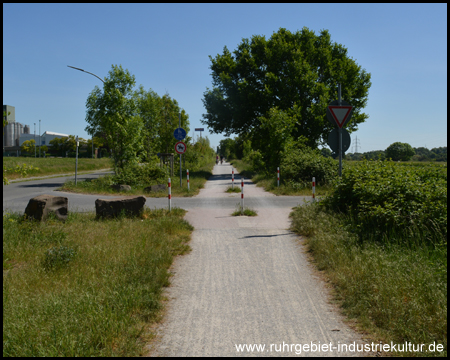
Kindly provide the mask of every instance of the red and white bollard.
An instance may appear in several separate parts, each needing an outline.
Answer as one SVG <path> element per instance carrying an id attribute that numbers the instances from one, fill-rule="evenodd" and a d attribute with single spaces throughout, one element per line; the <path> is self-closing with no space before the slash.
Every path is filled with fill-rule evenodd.
<path id="1" fill-rule="evenodd" d="M 315 202 L 315 177 L 313 177 L 312 180 L 312 192 L 313 202 Z"/>
<path id="2" fill-rule="evenodd" d="M 169 177 L 168 182 L 168 193 L 169 209 L 169 213 L 171 210 L 171 180 Z"/>
<path id="3" fill-rule="evenodd" d="M 232 167 L 232 189 L 234 189 L 234 170 Z"/>
<path id="4" fill-rule="evenodd" d="M 279 187 L 280 175 L 279 171 L 279 167 L 277 167 L 277 187 Z"/>
<path id="5" fill-rule="evenodd" d="M 187 168 L 187 184 L 188 192 L 190 190 L 189 179 L 189 171 Z"/>
<path id="6" fill-rule="evenodd" d="M 242 176 L 241 181 L 241 214 L 243 213 L 244 205 L 244 179 Z"/>

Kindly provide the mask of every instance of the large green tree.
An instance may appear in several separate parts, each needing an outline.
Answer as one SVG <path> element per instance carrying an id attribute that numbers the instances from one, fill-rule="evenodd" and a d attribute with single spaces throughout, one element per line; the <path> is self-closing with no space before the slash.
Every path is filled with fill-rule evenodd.
<path id="1" fill-rule="evenodd" d="M 103 92 L 96 86 L 89 96 L 86 102 L 87 111 L 86 118 L 88 125 L 85 130 L 91 135 L 101 133 L 105 135 L 107 145 L 111 149 L 116 173 L 121 171 L 126 164 L 138 161 L 138 154 L 142 147 L 141 133 L 143 125 L 141 118 L 136 113 L 136 103 L 133 97 L 133 87 L 135 84 L 135 76 L 130 74 L 129 70 L 124 70 L 121 66 L 113 65 L 104 81 Z"/>
<path id="2" fill-rule="evenodd" d="M 326 119 L 326 107 L 330 101 L 337 99 L 337 83 L 342 83 L 342 98 L 354 106 L 352 119 L 347 127 L 350 132 L 356 130 L 359 124 L 364 122 L 369 116 L 361 111 L 366 107 L 371 76 L 348 55 L 348 51 L 343 45 L 332 42 L 328 30 L 322 30 L 319 35 L 306 28 L 294 33 L 280 27 L 268 40 L 263 36 L 254 35 L 250 40 L 244 38 L 232 54 L 225 46 L 222 55 L 218 54 L 214 59 L 210 55 L 213 87 L 204 93 L 203 103 L 207 111 L 202 121 L 212 132 L 239 135 L 250 134 L 253 146 L 257 149 L 264 151 L 264 145 L 274 133 L 278 136 L 280 132 L 267 123 L 267 119 L 278 119 L 288 127 L 293 122 L 286 119 L 286 114 L 295 120 L 289 135 L 294 139 L 304 136 L 312 148 L 326 142 L 328 134 L 333 127 Z M 269 110 L 277 108 L 277 116 Z"/>
<path id="3" fill-rule="evenodd" d="M 385 150 L 385 152 L 386 158 L 390 158 L 394 161 L 407 161 L 411 159 L 411 158 L 415 153 L 414 149 L 407 143 L 396 142 L 392 144 Z"/>

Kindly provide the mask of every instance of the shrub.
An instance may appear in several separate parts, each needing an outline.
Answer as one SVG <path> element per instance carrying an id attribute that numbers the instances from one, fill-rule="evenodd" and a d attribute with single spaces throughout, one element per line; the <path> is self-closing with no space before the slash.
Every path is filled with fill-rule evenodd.
<path id="1" fill-rule="evenodd" d="M 399 235 L 419 231 L 424 239 L 434 243 L 438 238 L 440 242 L 446 241 L 447 233 L 447 177 L 446 166 L 438 165 L 409 166 L 390 161 L 365 161 L 346 168 L 330 195 L 323 201 L 323 205 L 335 211 L 349 214 L 356 225 L 354 230 L 358 232 L 365 239 L 369 234 L 380 241 L 386 234 L 393 232 Z"/>
<path id="2" fill-rule="evenodd" d="M 261 172 L 261 170 L 266 168 L 263 158 L 262 153 L 261 155 L 260 151 L 253 151 L 255 150 L 251 151 L 244 157 L 243 161 L 251 165 L 251 170 L 255 172 Z"/>
<path id="3" fill-rule="evenodd" d="M 159 167 L 159 164 L 155 163 L 138 164 L 134 163 L 128 164 L 124 166 L 123 170 L 119 173 L 114 176 L 114 182 L 118 184 L 126 184 L 132 186 L 140 186 L 153 185 L 157 183 L 165 182 L 167 178 L 165 170 Z"/>
<path id="4" fill-rule="evenodd" d="M 396 142 L 392 144 L 385 150 L 386 157 L 391 159 L 395 161 L 407 161 L 411 159 L 411 158 L 415 153 L 414 149 L 407 143 Z"/>
<path id="5" fill-rule="evenodd" d="M 305 184 L 309 184 L 314 176 L 317 184 L 326 185 L 336 178 L 338 170 L 338 165 L 336 161 L 331 158 L 322 156 L 318 149 L 314 150 L 299 142 L 289 144 L 283 154 L 280 166 L 281 181 L 285 183 L 290 183 L 295 187 L 297 183 L 300 187 Z"/>

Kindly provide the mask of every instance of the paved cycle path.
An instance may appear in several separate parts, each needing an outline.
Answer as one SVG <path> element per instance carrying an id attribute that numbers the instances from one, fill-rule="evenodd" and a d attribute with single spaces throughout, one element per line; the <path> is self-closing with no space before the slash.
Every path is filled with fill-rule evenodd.
<path id="1" fill-rule="evenodd" d="M 244 187 L 244 204 L 259 212 L 257 217 L 230 217 L 241 195 L 225 193 L 226 188 L 230 186 L 231 168 L 229 164 L 215 165 L 213 176 L 195 198 L 185 217 L 195 228 L 190 245 L 193 250 L 188 254 L 177 258 L 172 268 L 171 286 L 167 288 L 168 303 L 165 318 L 157 329 L 157 338 L 148 348 L 150 356 L 297 356 L 298 344 L 313 344 L 317 345 L 330 344 L 333 348 L 320 352 L 301 352 L 305 356 L 343 356 L 361 355 L 361 353 L 338 352 L 338 344 L 363 343 L 360 336 L 343 323 L 342 318 L 332 306 L 327 303 L 327 291 L 323 283 L 315 277 L 300 243 L 301 239 L 288 230 L 290 224 L 288 216 L 294 206 L 302 203 L 304 197 L 280 197 L 267 192 L 246 180 Z M 245 344 L 265 346 L 263 351 L 250 351 L 238 352 L 236 346 Z"/>

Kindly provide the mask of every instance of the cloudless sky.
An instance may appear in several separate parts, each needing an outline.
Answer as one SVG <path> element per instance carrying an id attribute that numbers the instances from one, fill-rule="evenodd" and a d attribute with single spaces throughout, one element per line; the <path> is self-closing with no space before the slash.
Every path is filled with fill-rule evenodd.
<path id="1" fill-rule="evenodd" d="M 191 137 L 194 129 L 203 126 L 214 150 L 224 135 L 209 134 L 207 127 L 201 124 L 202 114 L 206 112 L 202 102 L 203 94 L 212 84 L 209 55 L 221 54 L 225 45 L 232 52 L 245 37 L 249 39 L 254 35 L 265 35 L 267 39 L 282 27 L 294 32 L 306 26 L 317 34 L 323 29 L 329 29 L 332 41 L 342 44 L 348 49 L 348 55 L 372 75 L 367 107 L 363 110 L 371 117 L 351 134 L 352 142 L 349 152 L 353 152 L 357 135 L 359 152 L 386 149 L 393 141 L 407 142 L 412 146 L 429 148 L 447 146 L 447 4 L 3 4 L 3 104 L 14 106 L 16 121 L 29 126 L 32 134 L 36 122 L 36 134 L 41 119 L 41 132 L 50 131 L 90 138 L 85 131 L 86 98 L 96 85 L 102 88 L 102 83 L 94 76 L 71 69 L 67 65 L 78 67 L 104 78 L 113 64 L 121 65 L 135 75 L 137 88 L 141 83 L 147 91 L 151 89 L 161 96 L 168 93 L 189 115 Z"/>

